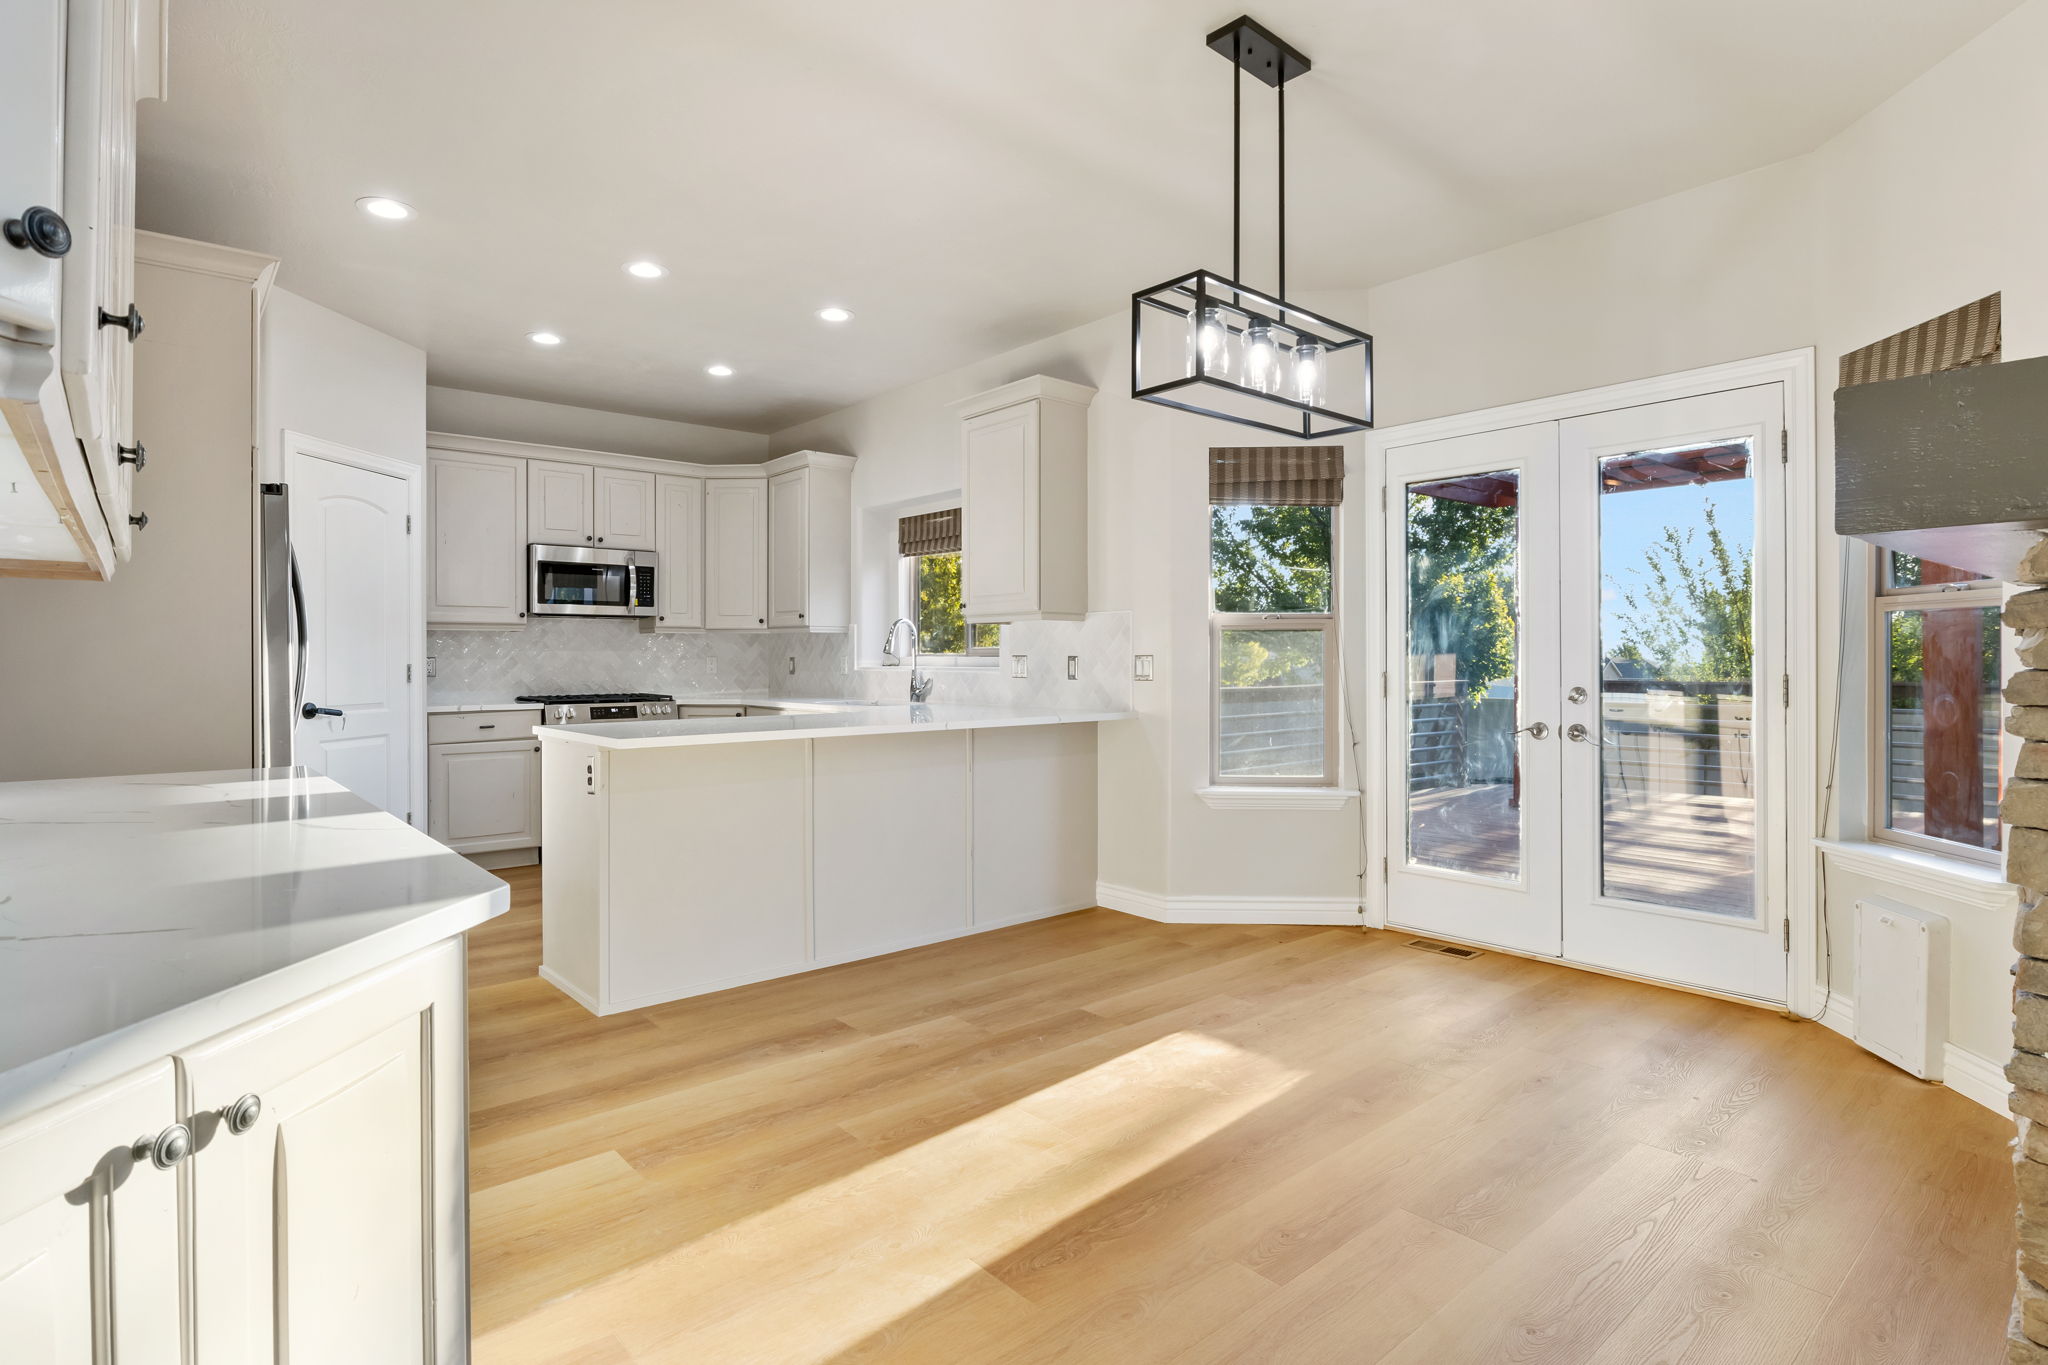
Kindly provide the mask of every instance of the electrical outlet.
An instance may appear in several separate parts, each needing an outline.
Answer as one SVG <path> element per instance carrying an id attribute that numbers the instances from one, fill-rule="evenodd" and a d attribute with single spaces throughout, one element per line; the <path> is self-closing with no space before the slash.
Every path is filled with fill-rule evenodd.
<path id="1" fill-rule="evenodd" d="M 1154 656 L 1150 654 L 1134 655 L 1134 665 L 1133 676 L 1136 681 L 1152 681 L 1154 677 Z"/>
<path id="2" fill-rule="evenodd" d="M 797 661 L 796 656 L 788 656 L 787 663 L 787 671 L 790 676 L 794 676 L 797 671 Z"/>
<path id="3" fill-rule="evenodd" d="M 1066 659 L 1066 678 L 1070 681 L 1078 680 L 1079 664 L 1079 655 L 1069 655 Z"/>
<path id="4" fill-rule="evenodd" d="M 1028 655 L 1013 655 L 1011 677 L 1019 679 L 1028 677 Z"/>
<path id="5" fill-rule="evenodd" d="M 425 677 L 432 678 L 436 676 L 437 668 L 437 657 L 429 655 L 425 657 Z"/>

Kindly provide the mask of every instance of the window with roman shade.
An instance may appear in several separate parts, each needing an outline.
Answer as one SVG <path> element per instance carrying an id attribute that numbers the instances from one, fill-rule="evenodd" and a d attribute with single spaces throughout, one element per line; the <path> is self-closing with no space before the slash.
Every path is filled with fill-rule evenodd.
<path id="1" fill-rule="evenodd" d="M 920 653 L 938 656 L 985 656 L 992 660 L 999 650 L 1001 626 L 991 623 L 967 624 L 961 608 L 961 510 L 958 506 L 902 516 L 897 522 L 898 547 L 902 570 L 900 582 L 901 614 L 917 628 Z"/>
<path id="2" fill-rule="evenodd" d="M 1343 500 L 1344 450 L 1337 446 L 1214 447 L 1209 453 L 1212 666 L 1213 672 L 1212 779 L 1217 786 L 1332 786 L 1337 782 L 1334 510 Z"/>

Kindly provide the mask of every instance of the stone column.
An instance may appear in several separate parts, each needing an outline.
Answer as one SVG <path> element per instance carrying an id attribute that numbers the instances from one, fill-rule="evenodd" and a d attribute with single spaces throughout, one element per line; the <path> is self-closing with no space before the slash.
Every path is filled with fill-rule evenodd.
<path id="1" fill-rule="evenodd" d="M 2003 624 L 2018 635 L 2018 655 L 2027 668 L 2009 681 L 2004 696 L 2011 705 L 2005 728 L 2024 741 L 2000 814 L 2008 825 L 2007 866 L 2009 879 L 2020 887 L 2020 906 L 2015 934 L 2014 1051 L 2005 1073 L 2014 1088 L 2009 1102 L 2017 1123 L 2014 1159 L 2018 1201 L 2018 1282 L 2009 1334 L 2009 1365 L 2048 1365 L 2048 586 L 2048 539 L 2043 539 L 2022 560 L 2016 580 L 2030 587 L 2009 600 Z"/>

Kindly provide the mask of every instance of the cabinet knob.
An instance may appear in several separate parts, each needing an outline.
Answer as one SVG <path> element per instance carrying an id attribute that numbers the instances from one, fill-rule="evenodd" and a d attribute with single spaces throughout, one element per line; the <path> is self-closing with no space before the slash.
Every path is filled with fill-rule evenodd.
<path id="1" fill-rule="evenodd" d="M 135 304 L 131 303 L 125 314 L 113 314 L 101 307 L 98 311 L 98 325 L 102 328 L 111 326 L 120 328 L 126 332 L 131 343 L 138 339 L 145 327 L 144 320 Z"/>
<path id="2" fill-rule="evenodd" d="M 586 535 L 586 543 L 590 542 L 594 540 L 594 536 Z"/>
<path id="3" fill-rule="evenodd" d="M 604 543 L 605 538 L 601 537 L 596 537 L 596 543 Z"/>
<path id="4" fill-rule="evenodd" d="M 188 1156 L 193 1148 L 193 1136 L 189 1127 L 182 1123 L 172 1123 L 153 1138 L 147 1136 L 137 1139 L 132 1148 L 132 1154 L 138 1162 L 146 1159 L 159 1169 L 171 1169 Z"/>
<path id="5" fill-rule="evenodd" d="M 150 520 L 147 513 L 131 513 L 128 518 L 129 524 L 137 529 L 146 528 Z"/>
<path id="6" fill-rule="evenodd" d="M 32 251 L 47 258 L 61 258 L 67 254 L 72 244 L 72 235 L 65 220 L 56 211 L 44 206 L 37 205 L 26 208 L 18 218 L 10 218 L 0 225 L 0 233 L 11 246 Z"/>
<path id="7" fill-rule="evenodd" d="M 146 447 L 140 443 L 133 446 L 117 445 L 118 463 L 133 464 L 138 471 L 146 467 L 147 457 Z"/>
<path id="8" fill-rule="evenodd" d="M 222 1111 L 222 1116 L 230 1133 L 238 1135 L 245 1133 L 255 1125 L 262 1111 L 262 1102 L 256 1094 L 247 1092 Z"/>
<path id="9" fill-rule="evenodd" d="M 765 618 L 757 618 L 757 624 L 765 625 Z"/>

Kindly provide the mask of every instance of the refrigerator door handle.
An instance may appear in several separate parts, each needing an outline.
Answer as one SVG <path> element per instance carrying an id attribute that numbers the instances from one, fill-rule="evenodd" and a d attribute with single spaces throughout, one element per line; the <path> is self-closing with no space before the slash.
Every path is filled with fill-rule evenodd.
<path id="1" fill-rule="evenodd" d="M 289 583 L 292 613 L 296 624 L 296 639 L 291 714 L 297 717 L 303 704 L 306 676 L 309 637 L 301 575 L 294 546 L 287 545 Z"/>

